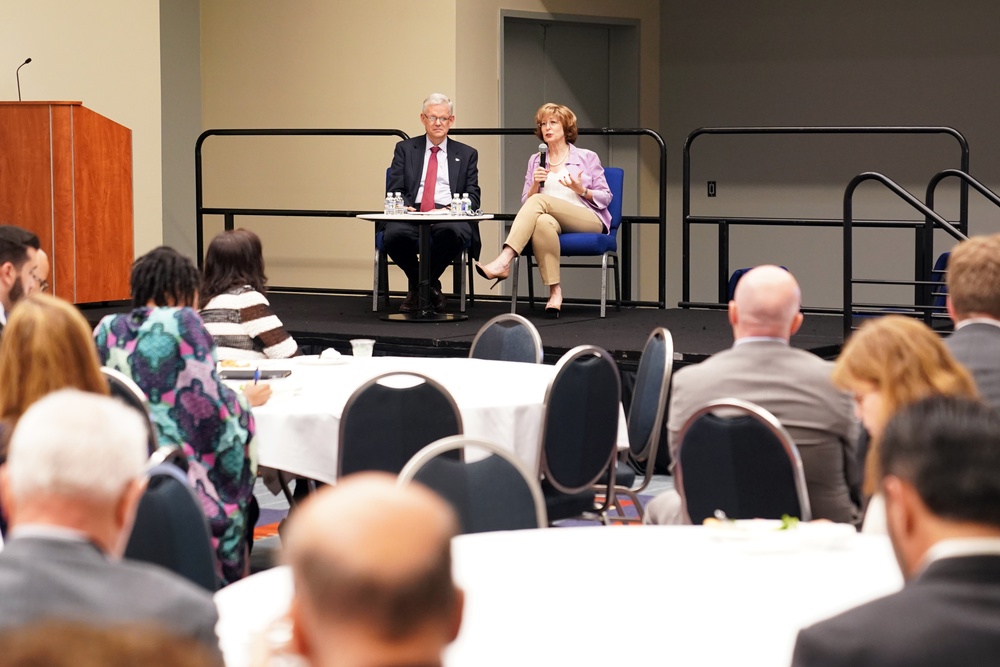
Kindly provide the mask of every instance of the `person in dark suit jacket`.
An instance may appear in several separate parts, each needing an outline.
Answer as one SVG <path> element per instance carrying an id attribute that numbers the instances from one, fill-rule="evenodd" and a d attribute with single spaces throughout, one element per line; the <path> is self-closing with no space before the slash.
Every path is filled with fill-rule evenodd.
<path id="1" fill-rule="evenodd" d="M 885 502 L 889 534 L 906 583 L 902 591 L 866 604 L 800 631 L 793 656 L 793 667 L 858 667 L 896 665 L 919 667 L 996 664 L 1000 651 L 1000 415 L 987 406 L 969 398 L 935 396 L 902 408 L 889 422 L 883 434 L 880 457 L 882 475 L 880 486 Z"/>
<path id="2" fill-rule="evenodd" d="M 478 152 L 468 145 L 448 139 L 447 135 L 454 121 L 453 104 L 449 97 L 436 93 L 424 100 L 420 118 L 426 130 L 425 135 L 397 143 L 389 175 L 388 190 L 402 193 L 405 206 L 412 210 L 432 210 L 450 207 L 453 194 L 469 194 L 473 210 L 480 209 L 480 190 L 478 182 Z M 473 257 L 477 257 L 480 244 L 478 225 L 467 221 L 433 223 L 431 230 L 432 255 L 430 259 L 429 272 L 433 307 L 439 311 L 445 309 L 446 301 L 441 291 L 440 276 L 462 250 L 471 243 Z M 391 259 L 407 274 L 408 294 L 401 307 L 401 312 L 415 312 L 418 308 L 418 226 L 404 222 L 388 222 L 378 229 L 384 229 L 383 247 Z M 425 181 L 428 165 L 433 155 L 437 161 L 437 177 L 432 192 L 426 194 Z"/>
<path id="3" fill-rule="evenodd" d="M 41 251 L 39 238 L 33 233 L 13 225 L 0 225 L 0 333 L 12 308 L 21 298 L 35 291 L 45 291 L 48 286 L 47 278 L 49 269 L 47 256 Z"/>
<path id="4" fill-rule="evenodd" d="M 753 402 L 772 413 L 790 433 L 801 455 L 813 517 L 854 524 L 860 522 L 860 511 L 851 490 L 861 482 L 855 454 L 858 427 L 849 395 L 835 388 L 831 380 L 832 364 L 807 351 L 790 347 L 789 340 L 802 324 L 800 289 L 792 274 L 778 266 L 759 266 L 746 273 L 738 284 L 728 310 L 735 345 L 698 364 L 680 369 L 673 377 L 667 425 L 669 452 L 674 466 L 679 457 L 679 433 L 690 416 L 710 401 L 731 397 Z M 682 510 L 680 494 L 670 489 L 648 503 L 644 519 L 646 523 L 663 524 L 690 523 L 688 515 Z"/>
<path id="5" fill-rule="evenodd" d="M 955 332 L 945 341 L 954 357 L 972 373 L 982 398 L 992 406 L 1000 408 L 1000 235 L 974 237 L 957 245 L 949 257 L 946 278 L 948 295 L 946 303 L 949 315 L 955 324 Z"/>
<path id="6" fill-rule="evenodd" d="M 218 642 L 214 629 L 218 617 L 210 593 L 155 565 L 121 560 L 139 501 L 145 487 L 146 427 L 137 413 L 109 397 L 66 388 L 43 397 L 24 413 L 12 435 L 6 466 L 0 473 L 0 491 L 11 528 L 0 556 L 0 628 L 20 627 L 46 618 L 109 625 L 154 623 L 180 636 L 196 639 L 218 653 Z"/>

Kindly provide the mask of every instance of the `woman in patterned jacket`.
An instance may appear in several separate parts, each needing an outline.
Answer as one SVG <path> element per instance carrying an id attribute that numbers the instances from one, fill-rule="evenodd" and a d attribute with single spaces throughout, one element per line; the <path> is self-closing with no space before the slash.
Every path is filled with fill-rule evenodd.
<path id="1" fill-rule="evenodd" d="M 267 386 L 248 387 L 246 397 L 224 385 L 217 374 L 215 344 L 197 312 L 199 273 L 190 260 L 168 247 L 159 247 L 139 258 L 133 265 L 131 276 L 132 312 L 104 317 L 94 332 L 101 363 L 126 374 L 146 393 L 160 443 L 181 445 L 189 461 L 189 478 L 206 513 L 216 551 L 220 585 L 226 585 L 248 574 L 248 510 L 257 471 L 253 419 L 248 404 L 259 404 Z"/>

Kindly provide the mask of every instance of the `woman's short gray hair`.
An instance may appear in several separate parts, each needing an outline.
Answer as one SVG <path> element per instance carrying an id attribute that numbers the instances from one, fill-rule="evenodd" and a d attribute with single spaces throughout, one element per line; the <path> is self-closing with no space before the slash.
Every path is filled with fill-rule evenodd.
<path id="1" fill-rule="evenodd" d="M 426 113 L 428 106 L 444 104 L 448 106 L 449 116 L 454 115 L 453 103 L 452 100 L 445 95 L 440 93 L 431 93 L 423 102 L 422 109 L 422 113 Z"/>

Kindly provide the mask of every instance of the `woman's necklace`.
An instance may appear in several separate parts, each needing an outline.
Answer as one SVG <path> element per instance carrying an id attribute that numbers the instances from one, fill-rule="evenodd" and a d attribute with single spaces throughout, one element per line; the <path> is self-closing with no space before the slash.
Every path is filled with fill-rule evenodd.
<path id="1" fill-rule="evenodd" d="M 565 161 L 568 156 L 569 152 L 568 147 L 565 153 L 560 160 L 556 161 L 554 157 L 550 157 L 548 164 L 550 168 L 552 167 L 561 166 Z"/>

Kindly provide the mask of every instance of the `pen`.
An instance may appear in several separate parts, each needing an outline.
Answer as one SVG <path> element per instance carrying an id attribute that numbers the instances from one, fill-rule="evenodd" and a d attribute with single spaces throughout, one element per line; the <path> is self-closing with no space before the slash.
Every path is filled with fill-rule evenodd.
<path id="1" fill-rule="evenodd" d="M 254 375 L 254 385 L 258 384 L 258 382 L 260 378 L 260 369 L 258 366 L 255 370 Z"/>

